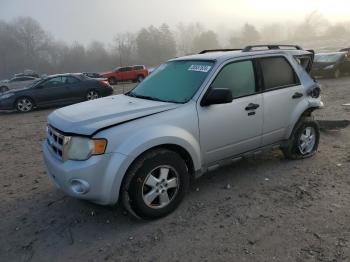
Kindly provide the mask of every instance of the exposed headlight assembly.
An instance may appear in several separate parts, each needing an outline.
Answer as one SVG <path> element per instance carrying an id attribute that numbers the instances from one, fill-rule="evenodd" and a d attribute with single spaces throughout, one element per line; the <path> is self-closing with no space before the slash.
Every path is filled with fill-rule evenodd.
<path id="1" fill-rule="evenodd" d="M 95 155 L 99 155 L 104 154 L 107 146 L 107 140 L 105 139 L 92 139 L 84 137 L 74 136 L 70 137 L 65 137 L 65 142 L 63 148 L 63 156 L 64 160 L 86 160 L 92 156 Z"/>
<path id="2" fill-rule="evenodd" d="M 321 93 L 321 91 L 320 86 L 319 88 L 318 86 L 314 88 L 308 92 L 308 95 L 313 98 L 319 98 Z"/>

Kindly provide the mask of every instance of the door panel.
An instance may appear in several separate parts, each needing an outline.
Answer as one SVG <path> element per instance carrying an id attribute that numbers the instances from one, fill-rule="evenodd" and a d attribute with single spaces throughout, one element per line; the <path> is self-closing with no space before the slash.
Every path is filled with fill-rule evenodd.
<path id="1" fill-rule="evenodd" d="M 34 87 L 35 91 L 33 92 L 34 94 L 34 98 L 36 102 L 38 105 L 57 104 L 64 102 L 67 98 L 67 89 L 65 88 L 65 84 L 63 81 L 62 77 L 56 77 L 48 80 L 40 85 L 41 86 Z"/>
<path id="2" fill-rule="evenodd" d="M 261 142 L 263 115 L 262 94 L 257 94 L 255 65 L 254 61 L 248 60 L 229 62 L 222 68 L 211 85 L 209 89 L 227 89 L 231 91 L 234 99 L 231 103 L 202 107 L 198 105 L 198 110 L 200 134 L 200 140 L 205 162 L 207 164 L 252 150 L 253 149 L 260 147 Z M 246 108 L 253 103 L 257 107 L 250 108 Z"/>
<path id="3" fill-rule="evenodd" d="M 289 125 L 292 114 L 297 105 L 302 99 L 302 97 L 293 99 L 294 93 L 299 93 L 303 94 L 303 88 L 301 85 L 275 90 L 263 93 L 264 114 L 263 133 L 262 146 L 266 145 L 271 144 L 284 139 L 286 129 Z"/>
<path id="4" fill-rule="evenodd" d="M 263 129 L 262 146 L 268 145 L 279 141 L 285 139 L 285 135 L 286 129 L 289 125 L 291 117 L 298 103 L 303 100 L 304 90 L 293 68 L 286 58 L 282 56 L 274 56 L 272 57 L 262 58 L 258 59 L 262 75 L 264 91 L 263 96 L 264 111 L 263 116 Z"/>
<path id="5" fill-rule="evenodd" d="M 220 105 L 214 105 L 206 107 L 198 106 L 198 111 L 200 134 L 200 141 L 205 163 L 209 164 L 213 162 L 246 152 L 253 149 L 260 147 L 261 141 L 263 114 L 262 94 L 252 95 L 252 96 L 235 99 L 232 103 Z M 245 108 L 251 103 L 260 105 L 258 109 L 247 111 Z"/>

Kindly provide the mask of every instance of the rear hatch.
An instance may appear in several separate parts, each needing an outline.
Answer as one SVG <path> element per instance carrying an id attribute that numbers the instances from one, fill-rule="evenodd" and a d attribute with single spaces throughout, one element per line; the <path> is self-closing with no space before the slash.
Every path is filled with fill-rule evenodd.
<path id="1" fill-rule="evenodd" d="M 298 61 L 300 65 L 302 65 L 306 72 L 310 73 L 313 65 L 315 53 L 314 50 L 306 50 L 308 51 L 302 54 L 294 55 L 294 58 Z"/>

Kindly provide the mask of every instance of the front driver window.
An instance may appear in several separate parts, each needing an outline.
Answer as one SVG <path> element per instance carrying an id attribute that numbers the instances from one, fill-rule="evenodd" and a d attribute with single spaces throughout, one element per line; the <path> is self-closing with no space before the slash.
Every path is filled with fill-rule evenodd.
<path id="1" fill-rule="evenodd" d="M 255 78 L 254 69 L 252 61 L 243 61 L 241 62 L 235 62 L 227 65 L 221 70 L 216 78 L 213 82 L 211 86 L 213 88 L 223 88 L 230 89 L 234 98 L 251 95 L 255 93 L 256 91 Z"/>

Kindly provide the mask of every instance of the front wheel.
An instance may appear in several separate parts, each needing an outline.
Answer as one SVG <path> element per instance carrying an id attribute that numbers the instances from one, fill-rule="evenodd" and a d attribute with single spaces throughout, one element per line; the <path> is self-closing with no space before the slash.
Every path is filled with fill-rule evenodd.
<path id="1" fill-rule="evenodd" d="M 86 96 L 86 100 L 93 100 L 99 98 L 99 94 L 98 92 L 94 90 L 90 90 L 90 92 L 89 90 Z"/>
<path id="2" fill-rule="evenodd" d="M 128 173 L 123 185 L 123 202 L 126 208 L 130 207 L 132 212 L 144 219 L 153 219 L 165 216 L 175 210 L 183 198 L 189 186 L 189 176 L 185 161 L 175 152 L 165 149 L 157 149 L 146 153 L 137 159 Z"/>
<path id="3" fill-rule="evenodd" d="M 21 98 L 20 98 L 16 101 L 15 106 L 17 110 L 17 111 L 22 112 L 28 112 L 34 109 L 34 105 L 31 99 L 27 97 L 23 97 Z"/>
<path id="4" fill-rule="evenodd" d="M 301 159 L 310 157 L 314 155 L 317 151 L 319 143 L 320 135 L 320 131 L 319 126 L 317 122 L 309 118 L 303 118 L 297 125 L 293 131 L 293 132 L 287 146 L 281 149 L 283 152 L 286 158 L 293 159 Z"/>

